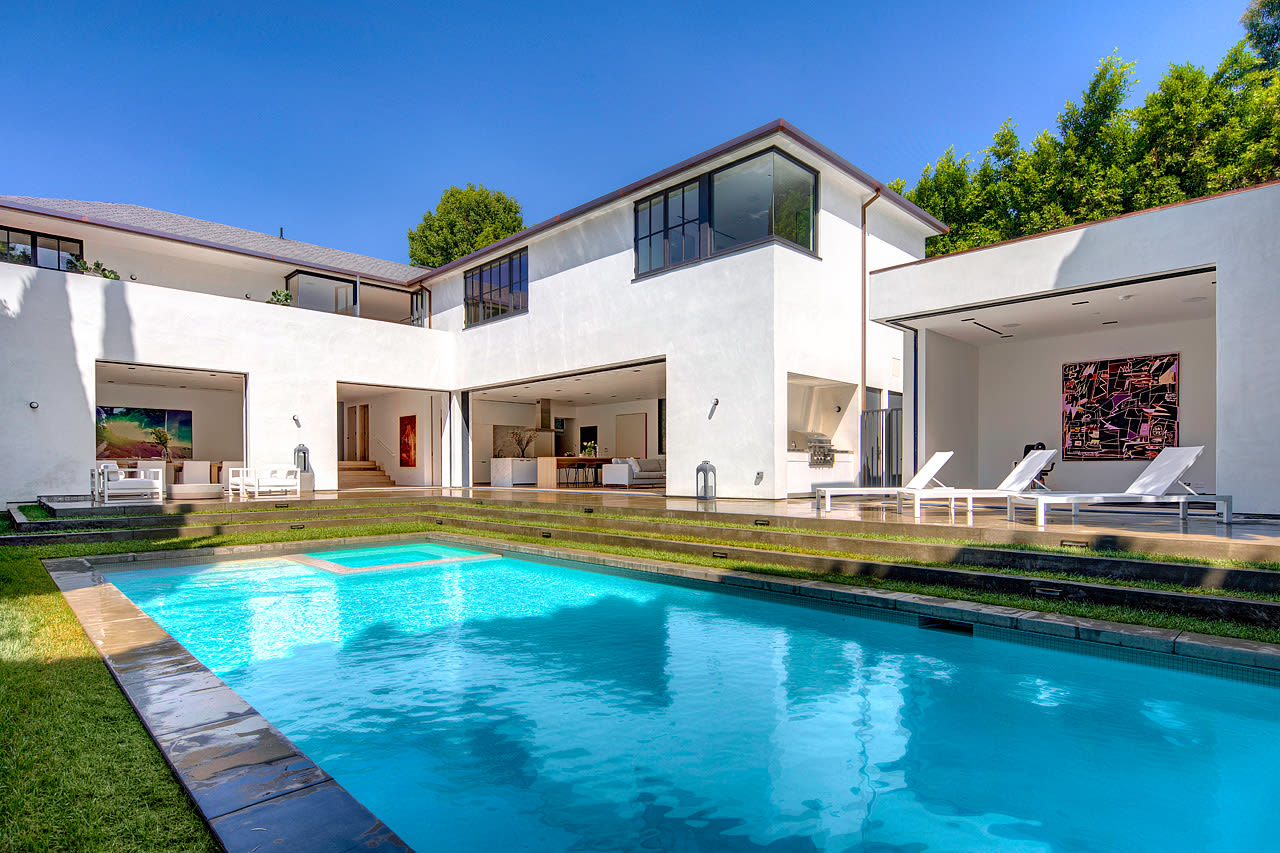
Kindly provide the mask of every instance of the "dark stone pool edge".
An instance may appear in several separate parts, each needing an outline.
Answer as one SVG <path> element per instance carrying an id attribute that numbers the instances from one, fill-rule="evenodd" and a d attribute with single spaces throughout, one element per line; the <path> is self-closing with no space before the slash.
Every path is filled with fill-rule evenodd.
<path id="1" fill-rule="evenodd" d="M 411 851 L 408 845 L 305 754 L 97 571 L 103 558 L 44 560 L 50 574 L 117 683 L 217 841 L 231 853 L 281 849 L 317 851 Z M 152 555 L 165 560 L 165 552 Z"/>

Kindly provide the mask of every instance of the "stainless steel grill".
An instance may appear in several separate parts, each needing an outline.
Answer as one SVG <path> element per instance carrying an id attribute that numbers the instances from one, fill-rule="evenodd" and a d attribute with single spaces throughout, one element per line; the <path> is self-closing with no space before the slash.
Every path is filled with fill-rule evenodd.
<path id="1" fill-rule="evenodd" d="M 808 433 L 806 437 L 809 459 L 808 463 L 810 468 L 833 468 L 835 461 L 835 454 L 830 437 L 819 433 Z"/>

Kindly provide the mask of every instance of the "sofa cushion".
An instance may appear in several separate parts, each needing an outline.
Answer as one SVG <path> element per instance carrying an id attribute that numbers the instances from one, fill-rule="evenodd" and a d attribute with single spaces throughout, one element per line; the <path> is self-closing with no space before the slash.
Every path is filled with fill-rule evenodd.
<path id="1" fill-rule="evenodd" d="M 639 460 L 638 459 L 639 473 L 658 473 L 663 470 L 661 460 L 648 458 Z"/>
<path id="2" fill-rule="evenodd" d="M 629 457 L 626 461 L 632 468 L 632 472 L 637 474 L 642 471 L 640 464 L 637 459 L 633 457 Z"/>

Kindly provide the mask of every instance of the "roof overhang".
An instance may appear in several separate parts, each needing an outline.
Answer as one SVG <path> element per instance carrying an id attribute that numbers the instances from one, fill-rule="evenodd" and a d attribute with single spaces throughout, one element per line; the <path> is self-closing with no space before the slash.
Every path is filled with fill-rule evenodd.
<path id="1" fill-rule="evenodd" d="M 429 271 L 413 279 L 409 283 L 419 283 L 473 264 L 482 256 L 509 250 L 539 234 L 637 194 L 689 170 L 775 135 L 781 135 L 828 162 L 838 170 L 874 191 L 879 191 L 882 199 L 894 205 L 937 234 L 947 233 L 948 227 L 936 218 L 783 119 L 778 119 L 609 193 L 594 199 L 460 258 Z"/>

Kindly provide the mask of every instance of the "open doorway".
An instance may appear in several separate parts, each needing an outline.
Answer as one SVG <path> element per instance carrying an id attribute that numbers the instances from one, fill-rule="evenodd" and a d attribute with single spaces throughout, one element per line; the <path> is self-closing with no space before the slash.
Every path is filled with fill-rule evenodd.
<path id="1" fill-rule="evenodd" d="M 472 483 L 497 487 L 574 488 L 640 488 L 659 491 L 665 488 L 665 436 L 660 434 L 664 422 L 666 390 L 666 360 L 592 369 L 555 377 L 534 379 L 471 391 Z M 523 448 L 515 438 L 530 438 Z"/>
<path id="2" fill-rule="evenodd" d="M 245 419 L 245 376 L 240 373 L 115 362 L 100 361 L 95 364 L 95 459 L 127 467 L 164 461 L 166 495 L 176 499 L 220 498 L 220 481 L 227 469 L 243 465 L 247 457 Z"/>
<path id="3" fill-rule="evenodd" d="M 337 383 L 337 416 L 338 484 L 340 490 L 439 486 L 442 482 L 443 438 L 448 406 L 448 393 L 428 390 L 349 383 Z"/>

